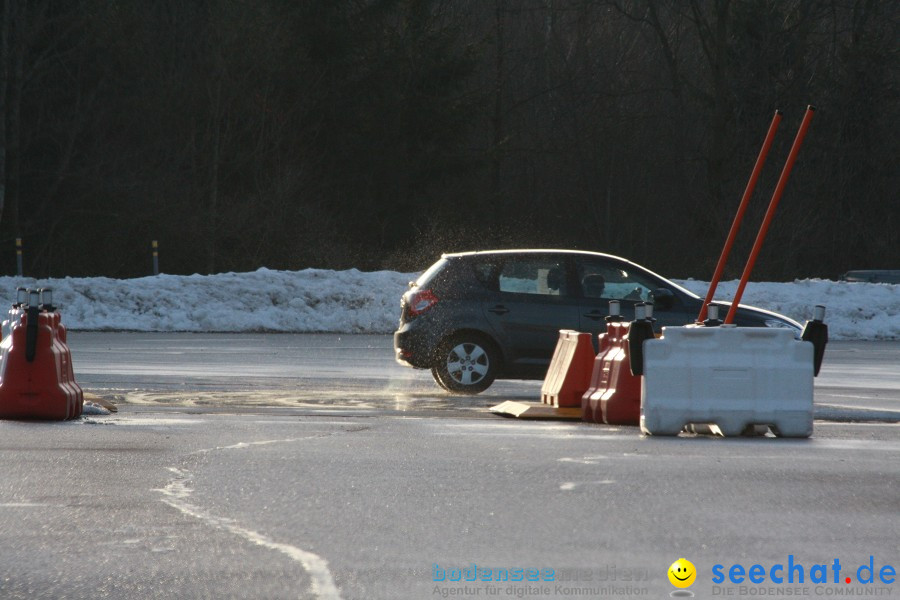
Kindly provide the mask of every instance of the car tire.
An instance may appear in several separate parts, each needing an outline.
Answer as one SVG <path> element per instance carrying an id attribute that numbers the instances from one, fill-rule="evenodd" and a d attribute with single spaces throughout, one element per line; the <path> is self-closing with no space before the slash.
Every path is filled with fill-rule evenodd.
<path id="1" fill-rule="evenodd" d="M 433 377 L 439 386 L 454 394 L 469 395 L 477 394 L 487 389 L 494 381 L 499 369 L 500 354 L 494 343 L 484 336 L 474 333 L 458 334 L 448 337 L 439 345 L 435 364 L 431 371 Z"/>

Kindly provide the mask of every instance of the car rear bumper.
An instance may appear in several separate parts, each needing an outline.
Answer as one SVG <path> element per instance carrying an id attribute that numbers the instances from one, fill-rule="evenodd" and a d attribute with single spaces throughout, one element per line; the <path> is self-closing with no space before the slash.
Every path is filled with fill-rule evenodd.
<path id="1" fill-rule="evenodd" d="M 394 333 L 393 342 L 396 362 L 402 365 L 420 369 L 428 369 L 432 367 L 434 349 L 437 341 L 430 338 L 424 330 L 410 328 L 409 324 L 405 324 Z"/>

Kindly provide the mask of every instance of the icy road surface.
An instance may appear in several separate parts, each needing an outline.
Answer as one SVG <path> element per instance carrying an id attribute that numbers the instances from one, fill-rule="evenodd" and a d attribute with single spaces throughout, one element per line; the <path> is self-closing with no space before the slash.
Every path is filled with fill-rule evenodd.
<path id="1" fill-rule="evenodd" d="M 288 334 L 166 334 L 73 332 L 70 339 L 77 380 L 84 388 L 102 395 L 115 395 L 131 403 L 160 403 L 182 405 L 256 406 L 305 406 L 337 409 L 413 411 L 424 410 L 480 410 L 506 400 L 539 400 L 541 381 L 499 381 L 478 397 L 450 397 L 434 384 L 428 372 L 405 368 L 394 362 L 391 337 L 384 335 Z M 828 344 L 822 370 L 816 381 L 815 402 L 820 405 L 836 405 L 853 409 L 900 410 L 900 342 L 863 342 L 839 341 Z"/>
<path id="2" fill-rule="evenodd" d="M 900 423 L 817 420 L 812 439 L 682 437 L 646 438 L 633 427 L 610 427 L 578 422 L 521 422 L 487 414 L 483 408 L 507 398 L 535 399 L 541 382 L 501 382 L 477 398 L 448 397 L 436 389 L 429 376 L 394 364 L 388 336 L 282 335 L 100 334 L 74 333 L 71 338 L 77 380 L 90 391 L 126 399 L 116 414 L 60 423 L 0 422 L 0 598 L 16 599 L 281 598 L 319 600 L 396 600 L 459 597 L 532 598 L 671 597 L 667 568 L 681 556 L 698 568 L 693 597 L 777 594 L 784 584 L 715 583 L 712 569 L 793 564 L 802 566 L 805 582 L 790 584 L 791 596 L 899 595 L 900 585 L 858 582 L 860 566 L 897 567 Z M 899 342 L 830 344 L 816 392 L 817 409 L 848 420 L 871 409 L 900 407 Z M 497 570 L 534 569 L 553 574 L 553 582 L 450 581 L 450 573 L 472 568 Z M 814 566 L 842 564 L 839 583 L 811 583 Z"/>

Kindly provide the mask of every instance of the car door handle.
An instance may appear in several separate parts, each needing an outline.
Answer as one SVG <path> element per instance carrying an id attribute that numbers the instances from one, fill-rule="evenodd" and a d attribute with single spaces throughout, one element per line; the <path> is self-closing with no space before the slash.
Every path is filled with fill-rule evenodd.
<path id="1" fill-rule="evenodd" d="M 598 310 L 594 310 L 588 313 L 584 313 L 583 316 L 593 320 L 598 321 L 604 319 L 607 314 L 602 311 Z"/>
<path id="2" fill-rule="evenodd" d="M 508 313 L 509 309 L 502 305 L 497 305 L 493 307 L 488 309 L 488 311 L 494 313 L 498 315 L 502 315 Z"/>

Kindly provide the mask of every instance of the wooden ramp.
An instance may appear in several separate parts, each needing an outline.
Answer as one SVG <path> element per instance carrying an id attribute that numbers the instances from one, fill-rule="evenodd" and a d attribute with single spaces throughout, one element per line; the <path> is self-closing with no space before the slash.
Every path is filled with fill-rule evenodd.
<path id="1" fill-rule="evenodd" d="M 84 402 L 92 402 L 101 406 L 114 413 L 118 411 L 117 406 L 111 401 L 96 394 L 88 392 L 84 392 Z"/>
<path id="2" fill-rule="evenodd" d="M 582 420 L 582 410 L 580 407 L 566 408 L 562 408 L 539 402 L 525 402 L 505 401 L 505 402 L 489 408 L 489 412 L 503 416 L 525 419 L 564 420 Z"/>

